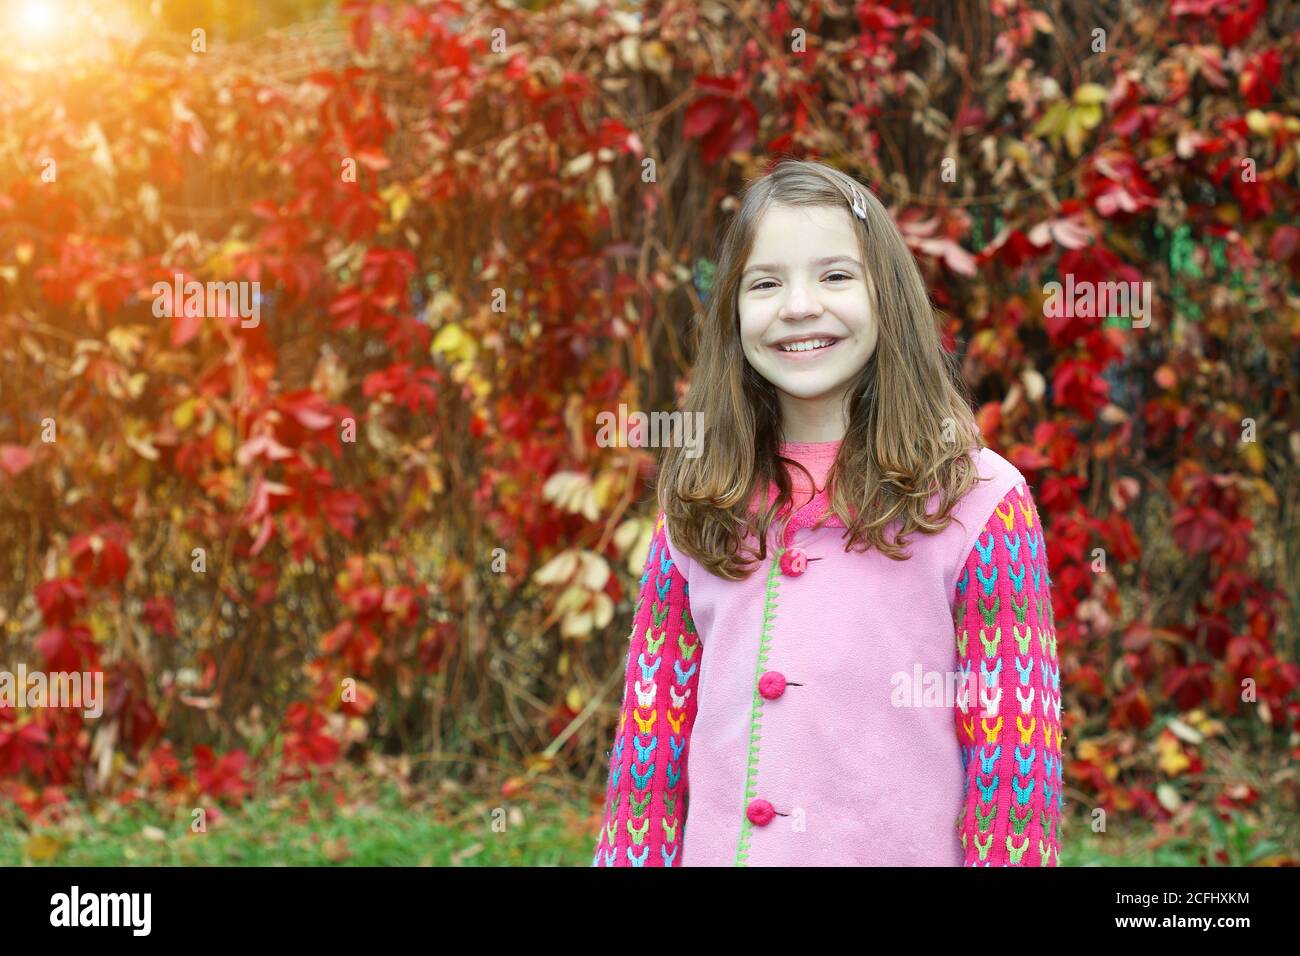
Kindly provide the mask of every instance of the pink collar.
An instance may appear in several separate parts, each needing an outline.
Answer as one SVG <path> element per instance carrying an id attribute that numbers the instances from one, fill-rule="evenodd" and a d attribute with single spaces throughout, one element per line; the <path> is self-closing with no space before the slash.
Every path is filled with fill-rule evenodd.
<path id="1" fill-rule="evenodd" d="M 793 536 L 799 529 L 813 527 L 824 514 L 827 519 L 822 526 L 829 527 L 846 527 L 839 516 L 830 511 L 830 497 L 824 487 L 825 477 L 834 461 L 840 445 L 840 440 L 820 442 L 781 442 L 780 449 L 782 456 L 795 460 L 807 467 L 816 482 L 824 486 L 820 491 L 814 486 L 812 499 L 798 509 L 787 524 L 784 535 L 783 547 L 788 548 Z M 796 501 L 801 499 L 809 490 L 803 483 L 803 474 L 791 469 L 796 488 Z M 769 485 L 768 504 L 772 502 L 778 493 L 774 482 Z"/>
<path id="2" fill-rule="evenodd" d="M 827 518 L 821 526 L 844 528 L 846 526 L 841 517 L 830 509 L 830 497 L 827 491 L 822 489 L 808 503 L 803 506 L 791 517 L 786 526 L 783 537 L 783 547 L 788 548 L 795 533 L 799 530 L 815 526 L 822 517 Z M 775 483 L 771 483 L 769 491 L 769 503 L 774 500 L 778 492 Z"/>

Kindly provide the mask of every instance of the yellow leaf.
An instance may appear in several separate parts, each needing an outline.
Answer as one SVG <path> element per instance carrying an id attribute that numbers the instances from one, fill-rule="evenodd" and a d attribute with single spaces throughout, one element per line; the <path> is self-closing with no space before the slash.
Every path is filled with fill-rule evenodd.
<path id="1" fill-rule="evenodd" d="M 411 204 L 411 196 L 404 187 L 399 184 L 394 184 L 380 191 L 381 198 L 388 203 L 391 219 L 394 223 L 399 222 L 404 218 Z"/>
<path id="2" fill-rule="evenodd" d="M 1103 112 L 1100 106 L 1093 105 L 1083 105 L 1072 111 L 1077 114 L 1080 125 L 1085 129 L 1091 130 L 1097 126 L 1101 121 L 1103 117 Z"/>
<path id="3" fill-rule="evenodd" d="M 1191 761 L 1185 756 L 1176 737 L 1167 732 L 1161 734 L 1156 743 L 1156 747 L 1159 754 L 1158 764 L 1161 770 L 1169 776 L 1176 776 L 1184 771 L 1191 765 Z"/>
<path id="4" fill-rule="evenodd" d="M 445 326 L 439 331 L 430 348 L 431 352 L 446 354 L 454 359 L 465 359 L 473 357 L 474 343 L 457 324 L 453 323 Z"/>
<path id="5" fill-rule="evenodd" d="M 1069 111 L 1065 127 L 1065 137 L 1068 150 L 1072 156 L 1077 156 L 1082 150 L 1084 137 L 1086 132 L 1080 120 L 1079 114 L 1075 111 Z"/>
<path id="6" fill-rule="evenodd" d="M 1105 88 L 1095 83 L 1085 83 L 1076 90 L 1074 96 L 1074 102 L 1078 104 L 1100 104 L 1105 102 L 1108 94 Z"/>
<path id="7" fill-rule="evenodd" d="M 232 432 L 229 426 L 225 424 L 221 424 L 213 431 L 213 441 L 214 449 L 220 454 L 224 456 L 229 456 L 233 451 L 234 445 Z"/>
<path id="8" fill-rule="evenodd" d="M 554 766 L 554 758 L 541 754 L 536 754 L 529 757 L 526 762 L 526 769 L 532 772 L 544 772 L 550 769 Z"/>
<path id="9" fill-rule="evenodd" d="M 1242 455 L 1245 459 L 1247 467 L 1257 475 L 1262 474 L 1266 468 L 1267 460 L 1258 443 L 1251 441 L 1239 443 Z"/>
<path id="10" fill-rule="evenodd" d="M 52 859 L 62 848 L 62 842 L 45 834 L 37 834 L 25 841 L 23 851 L 25 856 L 34 861 L 42 861 Z"/>
<path id="11" fill-rule="evenodd" d="M 1271 133 L 1273 124 L 1268 115 L 1261 110 L 1255 109 L 1247 112 L 1246 117 L 1247 125 L 1251 132 L 1257 135 L 1267 135 Z"/>
<path id="12" fill-rule="evenodd" d="M 643 64 L 651 71 L 662 76 L 666 75 L 671 71 L 672 58 L 665 45 L 658 40 L 653 40 L 643 44 L 640 51 Z"/>
<path id="13" fill-rule="evenodd" d="M 977 354 L 987 354 L 992 352 L 996 349 L 998 338 L 998 334 L 996 330 L 992 329 L 984 329 L 975 333 L 973 341 L 973 347 Z"/>
<path id="14" fill-rule="evenodd" d="M 621 476 L 610 472 L 602 472 L 594 485 L 594 495 L 597 506 L 602 509 L 608 506 L 615 491 L 621 483 Z"/>
<path id="15" fill-rule="evenodd" d="M 195 419 L 197 406 L 197 400 L 192 398 L 182 403 L 174 409 L 172 417 L 174 425 L 179 429 L 183 430 L 189 427 Z"/>
<path id="16" fill-rule="evenodd" d="M 1062 133 L 1068 120 L 1069 106 L 1065 101 L 1060 101 L 1053 104 L 1035 125 L 1032 131 L 1033 135 L 1038 136 L 1046 135 L 1054 138 Z"/>
<path id="17" fill-rule="evenodd" d="M 252 248 L 250 244 L 240 240 L 233 239 L 223 242 L 214 254 L 205 265 L 205 269 L 213 274 L 224 275 L 234 271 L 237 258 L 248 252 Z"/>
<path id="18" fill-rule="evenodd" d="M 1279 501 L 1276 493 L 1273 487 L 1265 480 L 1261 479 L 1255 483 L 1254 487 L 1264 503 L 1271 508 L 1275 508 L 1279 507 Z"/>
<path id="19" fill-rule="evenodd" d="M 579 688 L 573 687 L 568 692 L 566 696 L 566 705 L 571 711 L 580 712 L 584 704 L 584 698 Z"/>
<path id="20" fill-rule="evenodd" d="M 1030 162 L 1030 154 L 1028 148 L 1023 142 L 1017 141 L 1005 143 L 1003 151 L 1010 158 L 1019 166 L 1023 168 Z"/>

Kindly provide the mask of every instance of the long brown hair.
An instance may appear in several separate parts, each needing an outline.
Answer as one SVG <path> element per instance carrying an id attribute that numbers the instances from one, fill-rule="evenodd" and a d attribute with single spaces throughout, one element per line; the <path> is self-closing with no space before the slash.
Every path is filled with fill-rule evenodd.
<path id="1" fill-rule="evenodd" d="M 768 533 L 779 516 L 787 520 L 793 490 L 780 453 L 781 413 L 776 389 L 750 366 L 741 343 L 738 306 L 740 279 L 761 216 L 771 205 L 853 207 L 855 191 L 866 219 L 852 216 L 879 328 L 876 348 L 846 394 L 848 426 L 828 478 L 831 508 L 845 523 L 845 551 L 876 548 L 894 560 L 906 560 L 907 533 L 940 533 L 953 519 L 952 508 L 977 481 L 972 454 L 984 446 L 955 357 L 943 348 L 938 319 L 915 261 L 890 214 L 868 189 L 837 169 L 815 161 L 785 160 L 747 186 L 721 241 L 707 313 L 698 333 L 697 353 L 683 410 L 688 416 L 703 412 L 704 440 L 696 458 L 674 445 L 665 450 L 657 483 L 658 502 L 668 518 L 674 545 L 714 574 L 732 580 L 745 579 L 767 556 Z M 760 513 L 751 512 L 750 502 L 771 483 L 777 486 L 780 495 Z M 942 493 L 940 509 L 934 517 L 925 513 L 928 500 Z M 892 543 L 884 537 L 893 522 L 902 522 Z M 748 543 L 751 534 L 759 539 L 757 551 Z"/>

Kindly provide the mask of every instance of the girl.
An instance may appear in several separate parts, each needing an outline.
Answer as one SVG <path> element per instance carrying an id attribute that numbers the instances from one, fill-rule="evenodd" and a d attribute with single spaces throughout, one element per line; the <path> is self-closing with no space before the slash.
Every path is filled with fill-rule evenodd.
<path id="1" fill-rule="evenodd" d="M 1008 461 L 984 446 L 914 260 L 886 209 L 851 178 L 819 162 L 787 161 L 749 186 L 724 241 L 684 411 L 705 414 L 702 454 L 667 449 L 658 481 L 659 514 L 636 605 L 621 716 L 613 744 L 604 817 L 593 863 L 606 866 L 743 865 L 1057 865 L 1062 782 L 1059 673 L 1043 527 L 1024 477 Z"/>

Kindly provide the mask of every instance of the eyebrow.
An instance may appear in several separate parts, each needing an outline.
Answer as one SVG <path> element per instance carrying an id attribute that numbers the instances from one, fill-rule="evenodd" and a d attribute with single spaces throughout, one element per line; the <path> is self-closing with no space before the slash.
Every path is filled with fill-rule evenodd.
<path id="1" fill-rule="evenodd" d="M 841 261 L 850 263 L 862 269 L 857 259 L 846 255 L 837 255 L 822 258 L 809 263 L 814 266 L 826 266 Z M 754 272 L 775 272 L 780 271 L 780 267 L 772 264 L 757 264 L 745 269 L 741 276 L 742 279 Z"/>

